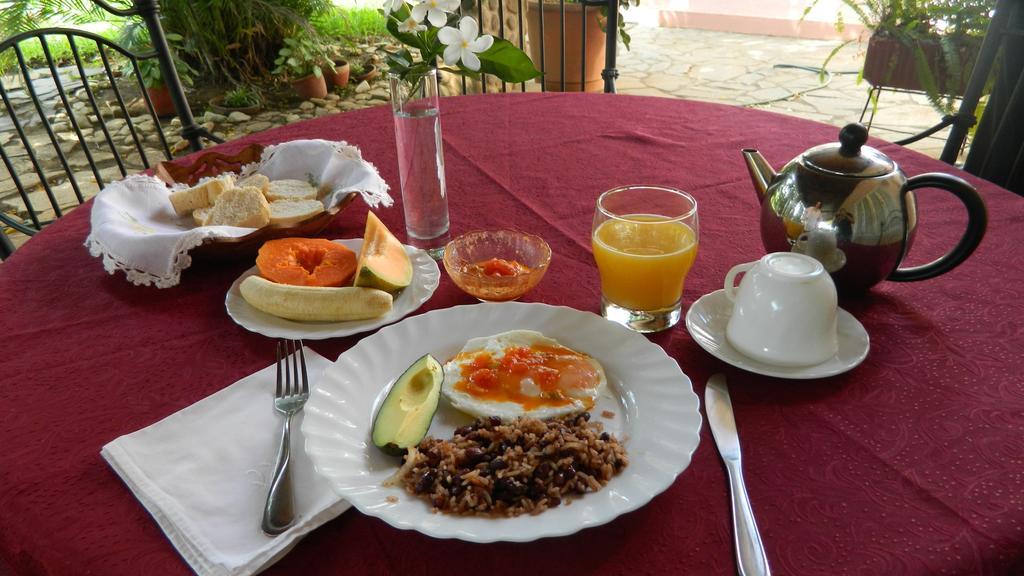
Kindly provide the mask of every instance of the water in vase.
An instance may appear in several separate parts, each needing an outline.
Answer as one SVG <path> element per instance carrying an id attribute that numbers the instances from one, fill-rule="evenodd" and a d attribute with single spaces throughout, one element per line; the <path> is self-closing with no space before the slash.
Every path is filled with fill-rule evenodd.
<path id="1" fill-rule="evenodd" d="M 443 249 L 448 239 L 449 220 L 439 109 L 432 107 L 407 106 L 405 110 L 396 112 L 394 117 L 404 213 L 410 244 L 430 251 Z"/>

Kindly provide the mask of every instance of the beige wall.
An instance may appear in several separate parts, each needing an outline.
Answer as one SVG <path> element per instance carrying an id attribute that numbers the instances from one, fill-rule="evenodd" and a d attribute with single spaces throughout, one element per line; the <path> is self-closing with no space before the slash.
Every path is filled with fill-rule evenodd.
<path id="1" fill-rule="evenodd" d="M 668 27 L 680 27 L 768 35 L 828 39 L 857 37 L 863 30 L 854 13 L 844 6 L 841 0 L 821 0 L 802 22 L 800 17 L 812 0 L 641 0 L 639 8 L 628 19 Z M 847 25 L 842 34 L 836 31 L 834 25 L 840 12 Z"/>

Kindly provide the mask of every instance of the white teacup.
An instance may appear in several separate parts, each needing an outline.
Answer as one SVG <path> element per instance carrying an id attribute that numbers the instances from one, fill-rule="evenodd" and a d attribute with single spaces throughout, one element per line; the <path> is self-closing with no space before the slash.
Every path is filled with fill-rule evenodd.
<path id="1" fill-rule="evenodd" d="M 820 262 L 814 258 L 799 253 L 780 252 L 768 254 L 757 261 L 737 265 L 730 270 L 725 279 L 724 293 L 733 304 L 733 309 L 726 331 L 727 340 L 739 352 L 758 361 L 779 366 L 810 366 L 822 363 L 838 352 L 837 321 L 837 295 L 834 282 Z M 745 272 L 738 289 L 735 285 L 736 275 Z"/>

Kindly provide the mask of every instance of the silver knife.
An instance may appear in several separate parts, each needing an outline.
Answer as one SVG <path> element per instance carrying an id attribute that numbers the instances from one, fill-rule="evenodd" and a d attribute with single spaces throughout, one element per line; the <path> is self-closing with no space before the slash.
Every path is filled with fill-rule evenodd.
<path id="1" fill-rule="evenodd" d="M 708 381 L 705 397 L 705 407 L 713 436 L 728 473 L 732 498 L 732 511 L 738 572 L 742 576 L 770 576 L 770 571 L 761 539 L 754 518 L 742 476 L 740 448 L 733 411 L 724 374 L 719 373 L 713 375 Z"/>

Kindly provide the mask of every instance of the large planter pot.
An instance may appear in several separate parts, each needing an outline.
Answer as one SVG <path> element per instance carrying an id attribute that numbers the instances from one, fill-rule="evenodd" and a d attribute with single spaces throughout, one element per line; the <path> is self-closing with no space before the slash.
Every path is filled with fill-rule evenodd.
<path id="1" fill-rule="evenodd" d="M 965 42 L 956 46 L 960 69 L 958 74 L 954 64 L 947 61 L 943 54 L 943 49 L 938 39 L 918 41 L 916 45 L 909 45 L 891 37 L 880 35 L 873 35 L 869 41 L 862 76 L 874 86 L 920 91 L 927 91 L 928 87 L 918 72 L 918 47 L 923 55 L 923 60 L 935 81 L 935 87 L 938 93 L 950 95 L 962 95 L 968 81 L 980 48 L 980 39 L 964 38 Z"/>
<path id="2" fill-rule="evenodd" d="M 562 74 L 562 18 L 559 4 L 543 4 L 543 13 L 535 1 L 528 2 L 527 19 L 531 59 L 542 72 L 546 91 L 577 91 L 600 92 L 604 89 L 601 74 L 605 64 L 605 48 L 606 38 L 599 21 L 599 8 L 591 7 L 586 10 L 586 54 L 581 54 L 583 11 L 583 6 L 579 4 L 564 4 L 564 37 L 565 55 L 564 62 L 565 80 L 563 89 Z M 543 63 L 541 57 L 540 42 L 533 39 L 541 39 L 541 14 L 543 14 L 543 40 L 544 46 Z M 581 83 L 581 64 L 586 63 L 586 76 Z"/>
<path id="3" fill-rule="evenodd" d="M 259 104 L 252 106 L 236 108 L 230 107 L 224 105 L 224 96 L 220 95 L 209 100 L 208 105 L 209 109 L 218 114 L 224 115 L 228 115 L 232 112 L 241 112 L 248 115 L 252 115 L 262 111 L 263 105 Z"/>
<path id="4" fill-rule="evenodd" d="M 325 78 L 312 74 L 308 76 L 292 82 L 292 85 L 297 95 L 304 99 L 317 98 L 324 98 L 327 94 L 327 88 Z"/>
<path id="5" fill-rule="evenodd" d="M 173 100 L 166 85 L 155 87 L 150 87 L 146 88 L 149 98 L 152 103 L 155 112 L 158 117 L 163 117 L 174 116 L 177 112 L 175 108 Z"/>
<path id="6" fill-rule="evenodd" d="M 350 66 L 348 62 L 343 60 L 335 60 L 333 69 L 326 67 L 322 68 L 322 72 L 326 82 L 328 89 L 335 88 L 344 88 L 348 85 L 350 74 Z"/>

